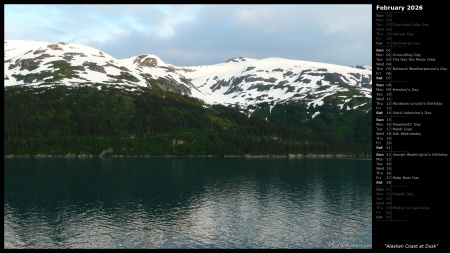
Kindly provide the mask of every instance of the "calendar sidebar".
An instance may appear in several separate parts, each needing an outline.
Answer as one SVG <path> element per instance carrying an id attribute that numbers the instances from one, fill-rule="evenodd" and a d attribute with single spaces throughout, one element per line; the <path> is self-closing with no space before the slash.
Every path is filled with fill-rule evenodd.
<path id="1" fill-rule="evenodd" d="M 373 51 L 373 84 L 372 88 L 373 110 L 372 176 L 373 188 L 373 249 L 420 248 L 435 249 L 445 247 L 443 235 L 441 231 L 445 231 L 445 223 L 444 209 L 448 200 L 446 176 L 449 165 L 448 133 L 450 128 L 447 122 L 448 115 L 449 71 L 449 44 L 444 35 L 448 29 L 445 20 L 446 13 L 441 6 L 425 2 L 397 3 L 391 1 L 372 5 Z"/>

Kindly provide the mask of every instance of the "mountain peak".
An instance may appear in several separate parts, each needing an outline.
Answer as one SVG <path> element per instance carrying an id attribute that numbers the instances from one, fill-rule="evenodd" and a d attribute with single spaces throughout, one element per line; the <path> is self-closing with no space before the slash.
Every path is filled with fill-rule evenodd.
<path id="1" fill-rule="evenodd" d="M 153 55 L 140 55 L 121 60 L 94 48 L 73 43 L 62 42 L 56 43 L 33 41 L 5 40 L 4 61 L 4 86 L 21 85 L 37 86 L 42 85 L 97 85 L 104 84 L 132 89 L 137 86 L 152 87 L 171 91 L 183 94 L 190 94 L 193 87 L 185 78 L 168 67 L 161 59 Z"/>
<path id="2" fill-rule="evenodd" d="M 135 65 L 139 67 L 146 67 L 150 68 L 155 67 L 170 67 L 158 57 L 156 55 L 148 54 L 144 54 L 142 55 L 134 56 L 121 60 L 122 62 L 126 62 L 130 63 L 131 62 Z"/>
<path id="3" fill-rule="evenodd" d="M 236 58 L 232 58 L 226 61 L 226 63 L 231 62 L 243 62 L 248 60 L 250 58 L 240 57 L 234 57 Z"/>
<path id="4" fill-rule="evenodd" d="M 44 85 L 92 85 L 98 87 L 102 85 L 118 86 L 124 89 L 134 89 L 140 86 L 166 90 L 189 95 L 200 99 L 209 104 L 219 104 L 235 106 L 250 114 L 261 105 L 269 105 L 269 112 L 277 104 L 289 102 L 300 102 L 305 104 L 312 118 L 319 113 L 320 107 L 327 103 L 336 104 L 342 110 L 370 110 L 372 95 L 372 72 L 370 66 L 348 66 L 273 57 L 261 59 L 241 57 L 231 58 L 224 63 L 212 65 L 178 67 L 164 62 L 156 55 L 144 54 L 123 59 L 117 59 L 97 49 L 72 43 L 63 42 L 53 43 L 34 41 L 5 41 L 4 62 L 4 86 L 21 85 L 37 86 Z"/>

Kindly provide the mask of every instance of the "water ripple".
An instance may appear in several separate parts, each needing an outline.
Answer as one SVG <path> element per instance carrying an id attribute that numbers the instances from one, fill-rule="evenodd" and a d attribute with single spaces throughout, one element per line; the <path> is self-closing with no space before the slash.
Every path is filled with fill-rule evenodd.
<path id="1" fill-rule="evenodd" d="M 129 160 L 123 159 L 120 163 L 106 162 L 98 163 L 109 168 L 88 167 L 84 170 L 83 161 L 78 161 L 80 166 L 75 173 L 70 169 L 49 171 L 45 178 L 34 175 L 37 170 L 29 170 L 30 181 L 24 182 L 23 174 L 5 168 L 4 238 L 5 248 L 79 248 L 83 249 L 106 248 L 116 249 L 127 248 L 147 248 L 151 249 L 166 248 L 272 248 L 328 248 L 333 242 L 344 241 L 349 244 L 371 245 L 371 180 L 370 161 L 361 169 L 361 161 L 346 160 L 345 166 L 336 168 L 337 163 L 330 160 L 305 161 L 301 160 L 256 160 L 228 164 L 231 160 L 196 160 L 178 160 L 173 163 L 167 160 L 131 160 L 130 166 L 125 166 Z M 80 187 L 80 182 L 89 182 L 89 187 Z M 64 161 L 64 166 L 70 166 L 71 161 Z M 123 173 L 123 165 L 130 173 Z M 89 164 L 98 165 L 93 159 Z M 61 183 L 60 177 L 68 180 Z M 113 167 L 116 163 L 122 167 Z M 95 181 L 92 175 L 100 181 Z"/>

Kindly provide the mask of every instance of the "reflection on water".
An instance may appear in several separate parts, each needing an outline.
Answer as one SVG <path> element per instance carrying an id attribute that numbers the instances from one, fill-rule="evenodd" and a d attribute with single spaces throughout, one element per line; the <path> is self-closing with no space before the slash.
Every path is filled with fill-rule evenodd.
<path id="1" fill-rule="evenodd" d="M 341 159 L 270 159 L 216 158 L 150 158 L 94 159 L 53 159 L 5 159 L 5 194 L 4 212 L 5 248 L 328 248 L 338 246 L 370 248 L 372 235 L 371 160 Z"/>

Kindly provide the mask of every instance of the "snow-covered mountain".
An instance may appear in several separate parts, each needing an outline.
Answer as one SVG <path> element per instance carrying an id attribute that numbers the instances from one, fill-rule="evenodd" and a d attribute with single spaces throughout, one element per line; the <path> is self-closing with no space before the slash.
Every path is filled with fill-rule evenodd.
<path id="1" fill-rule="evenodd" d="M 192 90 L 197 90 L 194 86 L 155 55 L 141 55 L 119 60 L 108 54 L 93 48 L 72 43 L 60 42 L 56 44 L 46 42 L 34 41 L 4 40 L 4 86 L 19 85 L 45 85 L 58 84 L 69 85 L 92 84 L 103 84 L 119 86 L 130 89 L 140 86 L 149 87 L 156 87 L 184 94 L 191 94 Z"/>
<path id="2" fill-rule="evenodd" d="M 203 99 L 209 104 L 218 103 L 238 106 L 245 109 L 250 105 L 266 102 L 270 104 L 271 108 L 277 104 L 289 101 L 302 101 L 313 107 L 322 105 L 324 98 L 337 93 L 341 93 L 342 101 L 341 108 L 353 99 L 359 97 L 371 98 L 372 74 L 371 70 L 323 63 L 277 58 L 255 59 L 238 57 L 221 64 L 183 68 L 184 75 L 204 94 Z M 346 94 L 350 89 L 352 94 Z"/>
<path id="3" fill-rule="evenodd" d="M 301 102 L 306 104 L 311 113 L 312 118 L 320 113 L 320 108 L 326 101 L 343 110 L 350 110 L 364 107 L 366 111 L 370 110 L 372 89 L 372 72 L 370 66 L 343 66 L 331 64 L 278 58 L 255 59 L 240 57 L 231 59 L 226 62 L 214 65 L 181 67 L 167 64 L 155 55 L 141 55 L 123 59 L 117 59 L 99 50 L 89 47 L 71 43 L 60 42 L 55 44 L 46 42 L 5 40 L 4 45 L 4 86 L 21 85 L 30 85 L 37 86 L 58 84 L 69 85 L 113 85 L 128 89 L 139 87 L 148 87 L 159 88 L 199 98 L 209 104 L 217 104 L 232 105 L 250 114 L 261 104 L 268 104 L 271 110 L 275 105 L 290 102 Z"/>

